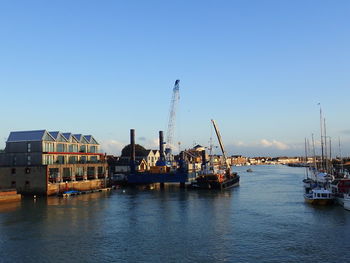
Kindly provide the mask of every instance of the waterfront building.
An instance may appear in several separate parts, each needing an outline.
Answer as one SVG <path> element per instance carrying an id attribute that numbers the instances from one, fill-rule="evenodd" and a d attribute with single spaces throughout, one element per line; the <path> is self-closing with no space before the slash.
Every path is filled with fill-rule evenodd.
<path id="1" fill-rule="evenodd" d="M 248 161 L 247 157 L 245 157 L 241 155 L 234 155 L 228 158 L 231 162 L 231 165 L 239 166 L 244 165 L 246 165 Z"/>
<path id="2" fill-rule="evenodd" d="M 6 142 L 6 147 L 4 153 L 0 153 L 0 188 L 16 188 L 19 194 L 29 194 L 52 195 L 69 189 L 80 190 L 90 190 L 105 187 L 108 175 L 107 162 L 104 154 L 99 152 L 100 145 L 93 136 L 89 135 L 66 133 L 62 133 L 58 131 L 50 132 L 46 130 L 37 130 L 33 131 L 23 131 L 11 132 Z"/>
<path id="3" fill-rule="evenodd" d="M 298 163 L 302 161 L 301 158 L 297 157 L 278 157 L 278 162 L 279 164 L 283 164 Z"/>
<path id="4" fill-rule="evenodd" d="M 160 157 L 160 153 L 159 150 L 147 150 L 147 152 L 145 157 L 147 164 L 149 170 L 150 168 L 151 167 L 156 166 L 156 164 Z"/>

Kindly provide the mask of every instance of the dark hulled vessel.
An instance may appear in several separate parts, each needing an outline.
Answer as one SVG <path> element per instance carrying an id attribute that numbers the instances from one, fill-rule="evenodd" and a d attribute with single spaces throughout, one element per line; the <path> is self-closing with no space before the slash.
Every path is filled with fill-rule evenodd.
<path id="1" fill-rule="evenodd" d="M 224 167 L 220 169 L 216 169 L 216 168 L 211 160 L 209 166 L 206 160 L 205 150 L 202 151 L 202 169 L 198 176 L 196 177 L 195 181 L 191 183 L 190 187 L 197 189 L 225 189 L 237 186 L 239 185 L 240 177 L 236 172 L 231 172 L 231 167 L 226 157 L 226 152 L 225 152 L 220 133 L 216 124 L 214 120 L 211 121 L 213 125 L 221 148 L 224 160 Z M 210 150 L 212 147 L 210 145 Z"/>

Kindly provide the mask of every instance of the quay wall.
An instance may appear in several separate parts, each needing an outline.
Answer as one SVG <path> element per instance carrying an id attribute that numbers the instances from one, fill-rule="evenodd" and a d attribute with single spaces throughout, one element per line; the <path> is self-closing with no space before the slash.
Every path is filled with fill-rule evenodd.
<path id="1" fill-rule="evenodd" d="M 22 194 L 26 195 L 27 194 L 46 195 L 47 187 L 47 170 L 46 166 L 30 166 L 26 167 L 0 167 L 0 189 L 8 189 L 13 188 L 17 190 L 18 194 Z"/>
<path id="2" fill-rule="evenodd" d="M 94 179 L 96 180 L 75 181 L 48 184 L 47 195 L 56 195 L 63 192 L 71 190 L 82 191 L 87 191 L 92 190 L 101 189 L 105 187 L 105 180 L 103 179 Z"/>
<path id="3" fill-rule="evenodd" d="M 21 195 L 16 193 L 18 192 L 17 191 L 13 189 L 8 189 L 10 190 L 4 190 L 0 191 L 0 203 L 15 201 L 17 201 L 21 199 Z"/>

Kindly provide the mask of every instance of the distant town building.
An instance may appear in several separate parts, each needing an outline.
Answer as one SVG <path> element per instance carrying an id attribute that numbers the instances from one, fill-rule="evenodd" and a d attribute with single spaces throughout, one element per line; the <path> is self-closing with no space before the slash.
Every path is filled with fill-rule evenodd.
<path id="1" fill-rule="evenodd" d="M 156 163 L 159 159 L 160 155 L 159 150 L 147 150 L 139 144 L 135 144 L 135 165 L 136 171 L 148 171 L 152 167 L 156 166 Z M 122 155 L 119 157 L 109 157 L 110 172 L 113 174 L 118 173 L 126 173 L 130 172 L 130 158 L 131 148 L 130 144 L 124 147 L 122 151 Z"/>
<path id="2" fill-rule="evenodd" d="M 23 131 L 11 132 L 6 142 L 6 147 L 4 153 L 0 153 L 0 188 L 16 188 L 18 193 L 27 194 L 34 194 L 49 195 L 56 194 L 65 190 L 65 189 L 88 190 L 100 188 L 105 185 L 108 174 L 107 163 L 104 154 L 99 152 L 99 145 L 93 136 L 89 135 L 66 133 L 62 133 L 58 131 L 50 132 L 43 130 L 36 130 L 34 131 Z"/>
<path id="3" fill-rule="evenodd" d="M 239 166 L 244 165 L 246 165 L 248 161 L 248 158 L 241 155 L 232 155 L 234 156 L 229 157 L 231 165 Z"/>

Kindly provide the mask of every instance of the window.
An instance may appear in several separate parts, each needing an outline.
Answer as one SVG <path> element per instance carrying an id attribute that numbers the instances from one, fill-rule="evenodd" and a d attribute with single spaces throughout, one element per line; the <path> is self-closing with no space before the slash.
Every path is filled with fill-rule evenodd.
<path id="1" fill-rule="evenodd" d="M 74 144 L 73 147 L 73 152 L 78 152 L 78 145 Z"/>
<path id="2" fill-rule="evenodd" d="M 90 162 L 93 163 L 97 163 L 98 159 L 97 161 L 97 156 L 91 156 L 90 158 Z"/>
<path id="3" fill-rule="evenodd" d="M 44 165 L 53 164 L 53 156 L 51 155 L 44 155 L 43 158 L 43 163 Z"/>
<path id="4" fill-rule="evenodd" d="M 50 168 L 49 171 L 49 180 L 51 183 L 55 183 L 59 181 L 59 169 L 57 168 Z"/>
<path id="5" fill-rule="evenodd" d="M 12 168 L 11 170 L 11 174 L 16 174 L 16 168 Z"/>
<path id="6" fill-rule="evenodd" d="M 93 179 L 95 175 L 95 167 L 88 167 L 87 169 L 87 173 L 88 179 Z"/>
<path id="7" fill-rule="evenodd" d="M 12 181 L 11 183 L 11 187 L 14 188 L 16 188 L 16 181 Z"/>
<path id="8" fill-rule="evenodd" d="M 73 164 L 77 163 L 77 156 L 69 156 L 69 164 Z"/>
<path id="9" fill-rule="evenodd" d="M 26 174 L 30 174 L 30 168 L 25 168 L 25 172 Z"/>
<path id="10" fill-rule="evenodd" d="M 57 178 L 59 175 L 59 169 L 57 168 L 50 168 L 49 171 L 49 177 L 52 178 Z"/>
<path id="11" fill-rule="evenodd" d="M 74 175 L 82 177 L 84 174 L 84 172 L 83 167 L 77 167 L 76 170 L 76 174 Z"/>
<path id="12" fill-rule="evenodd" d="M 97 147 L 95 146 L 90 146 L 90 153 L 97 153 Z"/>
<path id="13" fill-rule="evenodd" d="M 62 164 L 66 163 L 65 162 L 65 156 L 58 156 L 57 159 L 57 163 Z"/>
<path id="14" fill-rule="evenodd" d="M 81 145 L 80 148 L 79 152 L 84 153 L 86 152 L 86 145 Z"/>
<path id="15" fill-rule="evenodd" d="M 27 152 L 31 152 L 31 143 L 27 143 Z"/>
<path id="16" fill-rule="evenodd" d="M 17 157 L 15 156 L 14 155 L 12 161 L 14 166 L 15 164 L 16 166 Z"/>
<path id="17" fill-rule="evenodd" d="M 66 181 L 70 181 L 71 179 L 71 172 L 70 168 L 63 168 L 63 180 Z"/>
<path id="18" fill-rule="evenodd" d="M 65 145 L 60 143 L 58 144 L 57 145 L 57 152 L 65 152 L 65 148 L 64 150 L 65 146 L 64 148 Z"/>
<path id="19" fill-rule="evenodd" d="M 31 156 L 27 156 L 27 165 L 31 165 Z"/>

